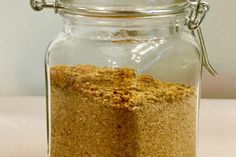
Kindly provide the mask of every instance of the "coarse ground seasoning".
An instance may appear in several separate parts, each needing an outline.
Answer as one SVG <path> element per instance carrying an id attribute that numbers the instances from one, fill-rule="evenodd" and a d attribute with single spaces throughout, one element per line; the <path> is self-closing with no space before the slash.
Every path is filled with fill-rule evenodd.
<path id="1" fill-rule="evenodd" d="M 55 66 L 50 69 L 51 91 L 51 147 L 50 151 L 51 157 L 196 157 L 196 97 L 193 87 L 179 84 L 168 83 L 155 80 L 150 76 L 146 75 L 137 75 L 134 70 L 126 68 L 103 68 L 90 65 L 80 65 L 73 67 L 63 65 Z"/>

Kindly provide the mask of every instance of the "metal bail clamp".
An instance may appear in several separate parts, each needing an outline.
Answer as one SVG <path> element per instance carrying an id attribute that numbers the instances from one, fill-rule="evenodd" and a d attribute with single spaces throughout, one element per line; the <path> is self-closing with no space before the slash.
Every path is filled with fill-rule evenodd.
<path id="1" fill-rule="evenodd" d="M 203 36 L 200 26 L 203 21 L 209 10 L 209 6 L 207 3 L 203 2 L 200 0 L 198 0 L 197 4 L 193 4 L 194 8 L 195 9 L 192 9 L 190 14 L 190 18 L 187 23 L 188 28 L 192 31 L 193 36 L 197 39 L 201 47 L 201 49 L 203 57 L 203 65 L 207 70 L 208 72 L 214 76 L 217 76 L 217 72 L 216 71 L 212 66 L 210 63 L 207 52 Z"/>

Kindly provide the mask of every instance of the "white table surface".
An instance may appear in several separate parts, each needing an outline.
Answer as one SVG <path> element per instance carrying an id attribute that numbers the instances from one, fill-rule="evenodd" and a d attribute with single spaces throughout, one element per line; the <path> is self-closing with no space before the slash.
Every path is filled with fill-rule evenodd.
<path id="1" fill-rule="evenodd" d="M 46 144 L 46 134 L 45 97 L 0 97 L 0 157 L 47 157 L 46 152 L 47 151 Z M 200 125 L 199 148 L 199 157 L 236 157 L 236 100 L 202 100 L 200 108 Z"/>

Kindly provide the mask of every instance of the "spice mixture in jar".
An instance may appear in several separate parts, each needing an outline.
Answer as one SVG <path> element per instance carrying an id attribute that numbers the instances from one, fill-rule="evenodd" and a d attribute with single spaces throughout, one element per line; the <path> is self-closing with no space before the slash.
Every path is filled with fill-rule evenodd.
<path id="1" fill-rule="evenodd" d="M 116 68 L 98 67 L 90 65 L 80 65 L 73 67 L 65 65 L 54 66 L 50 68 L 51 91 L 51 147 L 50 151 L 51 157 L 196 157 L 196 118 L 197 108 L 195 90 L 192 86 L 163 82 L 155 79 L 147 75 L 137 75 L 133 69 L 125 68 Z"/>

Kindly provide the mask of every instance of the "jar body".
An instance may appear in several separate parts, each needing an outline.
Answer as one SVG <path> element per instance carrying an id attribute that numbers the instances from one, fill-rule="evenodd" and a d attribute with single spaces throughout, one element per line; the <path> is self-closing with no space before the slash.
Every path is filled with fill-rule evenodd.
<path id="1" fill-rule="evenodd" d="M 199 87 L 202 67 L 201 56 L 194 38 L 183 26 L 183 18 L 169 17 L 158 19 L 101 19 L 69 16 L 65 15 L 65 29 L 56 40 L 52 42 L 48 49 L 46 61 L 48 92 L 48 128 L 49 150 L 50 157 L 63 157 L 68 156 L 95 157 L 170 157 L 174 156 L 183 157 L 196 157 L 197 126 L 199 95 Z"/>

